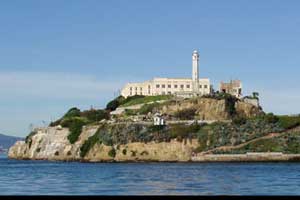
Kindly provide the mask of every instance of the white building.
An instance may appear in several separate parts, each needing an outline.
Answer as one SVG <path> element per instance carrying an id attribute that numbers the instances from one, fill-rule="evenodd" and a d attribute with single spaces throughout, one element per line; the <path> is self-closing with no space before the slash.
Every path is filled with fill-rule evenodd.
<path id="1" fill-rule="evenodd" d="M 210 80 L 206 78 L 199 79 L 199 53 L 195 50 L 192 55 L 192 78 L 154 78 L 153 80 L 147 81 L 140 83 L 129 83 L 125 85 L 121 92 L 121 95 L 127 98 L 128 96 L 141 95 L 148 96 L 163 95 L 172 94 L 180 96 L 188 97 L 195 96 L 200 96 L 211 93 L 211 89 Z"/>
<path id="2" fill-rule="evenodd" d="M 156 126 L 165 125 L 165 121 L 161 115 L 162 114 L 156 113 L 154 116 L 153 121 L 154 119 L 154 125 Z"/>

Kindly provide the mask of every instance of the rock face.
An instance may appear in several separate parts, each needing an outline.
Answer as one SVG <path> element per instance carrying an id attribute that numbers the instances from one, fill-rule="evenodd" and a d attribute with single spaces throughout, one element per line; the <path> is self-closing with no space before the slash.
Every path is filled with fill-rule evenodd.
<path id="1" fill-rule="evenodd" d="M 80 161 L 80 160 L 92 162 L 113 161 L 120 161 L 118 162 L 127 161 L 189 161 L 191 158 L 193 148 L 197 148 L 198 144 L 197 139 L 187 140 L 180 142 L 175 139 L 168 142 L 159 142 L 161 143 L 152 142 L 148 143 L 134 142 L 122 145 L 107 146 L 99 143 L 95 144 L 83 158 L 80 157 L 80 148 L 85 141 L 96 132 L 99 126 L 86 126 L 83 130 L 78 140 L 75 144 L 71 144 L 67 138 L 69 131 L 68 129 L 59 129 L 56 127 L 50 127 L 37 130 L 36 134 L 32 136 L 31 140 L 32 142 L 19 141 L 12 147 L 10 149 L 8 154 L 9 158 L 18 159 L 47 160 L 72 161 Z M 115 154 L 113 157 L 110 153 L 111 149 L 115 149 Z"/>
<path id="2" fill-rule="evenodd" d="M 178 111 L 190 109 L 194 109 L 196 114 L 196 118 L 200 120 L 229 120 L 231 116 L 227 109 L 226 100 L 221 98 L 221 100 L 210 98 L 200 98 L 196 99 L 190 99 L 178 102 L 173 102 L 163 107 L 162 112 L 164 114 L 170 115 L 174 115 Z M 236 102 L 234 106 L 236 110 L 238 116 L 251 117 L 256 116 L 262 112 L 259 107 L 249 103 L 240 100 Z"/>
<path id="3" fill-rule="evenodd" d="M 19 141 L 13 146 L 9 149 L 8 156 L 9 158 L 24 159 L 37 159 L 37 160 L 41 159 L 54 160 L 76 160 L 80 159 L 80 153 L 79 149 L 83 143 L 86 139 L 94 134 L 98 127 L 92 127 L 84 128 L 81 135 L 80 135 L 79 139 L 76 143 L 72 145 L 67 138 L 69 134 L 69 130 L 66 128 L 61 129 L 56 127 L 49 127 L 42 129 L 38 129 L 36 134 L 31 137 L 31 142 Z"/>
<path id="4" fill-rule="evenodd" d="M 237 101 L 239 102 L 236 102 L 235 107 L 236 111 L 239 116 L 245 117 L 247 118 L 256 116 L 262 113 L 261 109 L 255 105 L 245 102 L 241 101 Z"/>

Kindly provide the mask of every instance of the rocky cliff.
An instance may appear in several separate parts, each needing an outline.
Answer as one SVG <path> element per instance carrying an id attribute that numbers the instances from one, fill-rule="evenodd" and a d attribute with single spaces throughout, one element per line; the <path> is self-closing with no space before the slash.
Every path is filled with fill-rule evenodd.
<path id="1" fill-rule="evenodd" d="M 201 120 L 230 120 L 233 116 L 245 117 L 247 118 L 256 116 L 262 113 L 261 108 L 252 104 L 239 100 L 218 99 L 210 98 L 198 98 L 194 99 L 187 99 L 179 102 L 175 101 L 168 103 L 162 107 L 162 113 L 164 114 L 173 116 L 180 111 L 193 110 L 195 114 L 194 115 L 196 119 Z"/>
<path id="2" fill-rule="evenodd" d="M 156 142 L 154 141 L 146 143 L 140 142 L 130 142 L 126 144 L 113 145 L 111 146 L 98 142 L 90 148 L 86 155 L 82 157 L 80 153 L 81 149 L 80 147 L 85 143 L 87 139 L 95 134 L 100 126 L 85 126 L 77 142 L 73 144 L 68 141 L 69 129 L 62 129 L 55 127 L 50 127 L 38 130 L 31 138 L 30 142 L 19 141 L 12 147 L 10 149 L 8 154 L 9 158 L 20 159 L 45 160 L 77 161 L 88 161 L 92 162 L 109 161 L 186 161 L 191 160 L 192 150 L 198 146 L 198 143 L 196 139 L 177 141 L 175 138 L 167 142 Z"/>

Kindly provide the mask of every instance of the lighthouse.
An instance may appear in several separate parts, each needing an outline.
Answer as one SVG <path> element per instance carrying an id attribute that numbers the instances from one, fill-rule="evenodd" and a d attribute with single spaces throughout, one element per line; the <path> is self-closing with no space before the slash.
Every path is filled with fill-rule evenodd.
<path id="1" fill-rule="evenodd" d="M 199 58 L 200 60 L 199 54 L 197 50 L 194 50 L 192 56 L 192 76 L 193 88 L 193 92 L 198 92 L 199 90 Z"/>

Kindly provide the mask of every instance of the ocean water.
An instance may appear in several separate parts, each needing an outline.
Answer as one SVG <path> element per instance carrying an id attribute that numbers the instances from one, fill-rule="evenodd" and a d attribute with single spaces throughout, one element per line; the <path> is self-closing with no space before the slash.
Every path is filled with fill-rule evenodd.
<path id="1" fill-rule="evenodd" d="M 0 195 L 300 195 L 300 163 L 89 163 L 67 162 L 29 161 L 8 160 L 5 156 L 0 156 Z"/>

